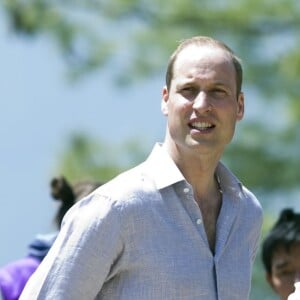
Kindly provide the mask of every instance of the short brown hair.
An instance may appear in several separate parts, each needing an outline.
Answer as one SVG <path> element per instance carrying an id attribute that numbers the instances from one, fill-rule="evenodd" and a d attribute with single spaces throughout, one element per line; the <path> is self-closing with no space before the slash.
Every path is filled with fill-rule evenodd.
<path id="1" fill-rule="evenodd" d="M 166 85 L 169 91 L 173 75 L 173 70 L 174 64 L 177 58 L 179 53 L 184 49 L 191 45 L 199 45 L 197 46 L 210 45 L 219 48 L 223 50 L 228 54 L 231 59 L 235 69 L 236 73 L 237 96 L 241 91 L 243 76 L 243 72 L 240 58 L 236 56 L 232 50 L 224 43 L 210 37 L 202 36 L 196 36 L 182 41 L 170 57 L 166 73 Z"/>

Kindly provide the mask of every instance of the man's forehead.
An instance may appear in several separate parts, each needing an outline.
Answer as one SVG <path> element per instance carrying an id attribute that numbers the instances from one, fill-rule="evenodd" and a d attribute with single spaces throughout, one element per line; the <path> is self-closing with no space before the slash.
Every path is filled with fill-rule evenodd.
<path id="1" fill-rule="evenodd" d="M 288 247 L 284 246 L 281 246 L 274 252 L 272 262 L 273 260 L 273 266 L 277 268 L 281 267 L 290 263 L 295 260 L 300 262 L 300 243 L 295 243 L 297 244 L 293 244 Z"/>
<path id="2" fill-rule="evenodd" d="M 176 60 L 174 64 L 173 71 L 175 75 L 176 71 L 188 65 L 191 67 L 196 67 L 196 65 L 204 67 L 210 67 L 214 65 L 229 65 L 235 73 L 234 68 L 232 60 L 230 56 L 227 52 L 220 48 L 209 46 L 204 46 L 190 45 L 181 51 L 178 55 Z"/>
<path id="3" fill-rule="evenodd" d="M 198 57 L 209 57 L 213 58 L 216 57 L 221 57 L 225 60 L 231 61 L 231 58 L 229 54 L 226 50 L 219 47 L 215 45 L 205 44 L 193 44 L 189 45 L 184 48 L 178 53 L 176 61 L 180 61 L 182 59 Z"/>
<path id="4" fill-rule="evenodd" d="M 179 54 L 174 64 L 173 71 L 173 80 L 177 80 L 182 77 L 186 80 L 190 79 L 194 79 L 199 73 L 210 75 L 214 74 L 215 79 L 220 79 L 221 74 L 225 73 L 226 75 L 223 81 L 235 81 L 235 69 L 232 61 L 229 55 L 223 49 L 215 47 L 209 46 L 204 46 L 190 45 Z M 233 75 L 231 79 L 230 73 Z"/>
<path id="5" fill-rule="evenodd" d="M 286 266 L 290 263 L 291 259 L 287 256 L 282 256 L 284 257 L 278 257 L 273 260 L 273 268 L 278 269 L 279 269 Z"/>

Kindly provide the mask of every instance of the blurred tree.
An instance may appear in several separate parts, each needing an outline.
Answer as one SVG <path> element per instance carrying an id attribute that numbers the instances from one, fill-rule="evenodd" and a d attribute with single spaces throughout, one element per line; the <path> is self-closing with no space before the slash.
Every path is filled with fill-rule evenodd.
<path id="1" fill-rule="evenodd" d="M 256 119 L 247 119 L 239 125 L 239 138 L 227 149 L 224 159 L 237 175 L 251 188 L 273 191 L 298 187 L 300 175 L 300 158 L 299 154 L 300 134 L 300 90 L 299 86 L 300 68 L 300 52 L 298 48 L 300 37 L 300 2 L 296 0 L 275 1 L 267 0 L 175 0 L 171 2 L 158 0 L 147 1 L 139 0 L 91 0 L 87 1 L 73 0 L 3 0 L 0 5 L 5 9 L 11 28 L 14 33 L 37 38 L 42 34 L 48 36 L 56 43 L 69 70 L 69 78 L 75 82 L 99 69 L 103 68 L 110 64 L 119 66 L 114 68 L 116 83 L 122 85 L 131 84 L 139 79 L 164 73 L 168 58 L 179 40 L 194 35 L 211 35 L 229 44 L 243 60 L 245 76 L 246 103 L 257 102 Z M 71 180 L 79 179 L 83 176 L 107 180 L 126 168 L 139 162 L 146 156 L 138 141 L 130 141 L 129 144 L 111 147 L 86 135 L 75 135 L 63 153 L 59 168 Z M 259 255 L 254 268 L 252 299 L 274 299 L 267 291 Z M 266 213 L 263 233 L 269 229 L 272 218 Z"/>
<path id="2" fill-rule="evenodd" d="M 145 157 L 145 152 L 142 148 L 142 144 L 135 140 L 130 140 L 118 145 L 109 145 L 96 139 L 82 133 L 71 136 L 62 153 L 58 166 L 57 165 L 58 170 L 54 171 L 55 174 L 59 173 L 64 175 L 71 181 L 77 181 L 85 179 L 93 179 L 105 182 L 112 178 L 121 172 L 141 162 Z"/>
<path id="3" fill-rule="evenodd" d="M 260 0 L 221 1 L 217 0 L 174 0 L 171 5 L 167 1 L 117 0 L 92 0 L 88 1 L 72 0 L 60 1 L 50 0 L 4 0 L 2 4 L 6 12 L 13 32 L 31 37 L 37 37 L 41 34 L 50 36 L 58 46 L 68 67 L 70 78 L 77 80 L 110 63 L 119 65 L 114 70 L 117 83 L 122 84 L 130 83 L 135 80 L 163 72 L 169 55 L 176 45 L 177 41 L 192 35 L 211 35 L 228 43 L 244 59 L 245 73 L 245 89 L 250 90 L 257 99 L 246 99 L 251 102 L 259 99 L 258 119 L 253 123 L 246 122 L 242 130 L 242 139 L 227 150 L 226 157 L 227 163 L 249 186 L 269 189 L 297 187 L 300 176 L 300 158 L 299 154 L 300 126 L 300 91 L 298 82 L 300 75 L 300 54 L 298 47 L 300 36 L 300 2 L 295 0 L 276 1 Z"/>

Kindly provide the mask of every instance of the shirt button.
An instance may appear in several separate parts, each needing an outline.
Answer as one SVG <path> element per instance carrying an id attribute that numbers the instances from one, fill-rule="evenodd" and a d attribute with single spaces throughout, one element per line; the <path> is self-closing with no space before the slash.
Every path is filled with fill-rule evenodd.
<path id="1" fill-rule="evenodd" d="M 196 221 L 197 224 L 200 225 L 202 224 L 202 221 L 199 217 Z"/>
<path id="2" fill-rule="evenodd" d="M 189 191 L 189 188 L 184 188 L 183 191 L 186 195 Z"/>

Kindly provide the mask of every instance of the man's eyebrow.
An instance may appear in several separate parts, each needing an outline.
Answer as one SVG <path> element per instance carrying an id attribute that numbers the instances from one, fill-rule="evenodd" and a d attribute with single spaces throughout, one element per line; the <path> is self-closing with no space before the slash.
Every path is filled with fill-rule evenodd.
<path id="1" fill-rule="evenodd" d="M 181 85 L 195 83 L 196 81 L 192 78 L 184 78 L 186 79 L 178 80 L 177 85 Z"/>
<path id="2" fill-rule="evenodd" d="M 212 83 L 216 86 L 229 87 L 229 83 L 221 81 L 217 81 Z"/>
<path id="3" fill-rule="evenodd" d="M 181 81 L 176 83 L 175 88 L 175 89 L 179 90 L 178 89 L 184 88 L 182 87 L 192 86 L 194 85 L 194 81 L 188 80 L 189 81 L 184 80 L 186 81 Z"/>
<path id="4" fill-rule="evenodd" d="M 208 81 L 207 84 L 213 86 L 219 86 L 228 87 L 229 85 L 230 84 L 224 81 L 215 81 L 211 80 L 213 81 Z M 188 84 L 186 85 L 191 84 L 197 84 L 197 80 L 190 78 L 192 79 L 185 79 L 178 81 L 176 85 L 183 85 Z"/>
<path id="5" fill-rule="evenodd" d="M 282 269 L 290 265 L 290 262 L 288 261 L 284 261 L 282 262 L 276 263 L 274 264 L 274 268 L 278 270 Z"/>
<path id="6" fill-rule="evenodd" d="M 212 82 L 216 85 L 220 85 L 224 86 L 228 84 L 225 82 L 215 81 L 217 82 Z"/>

